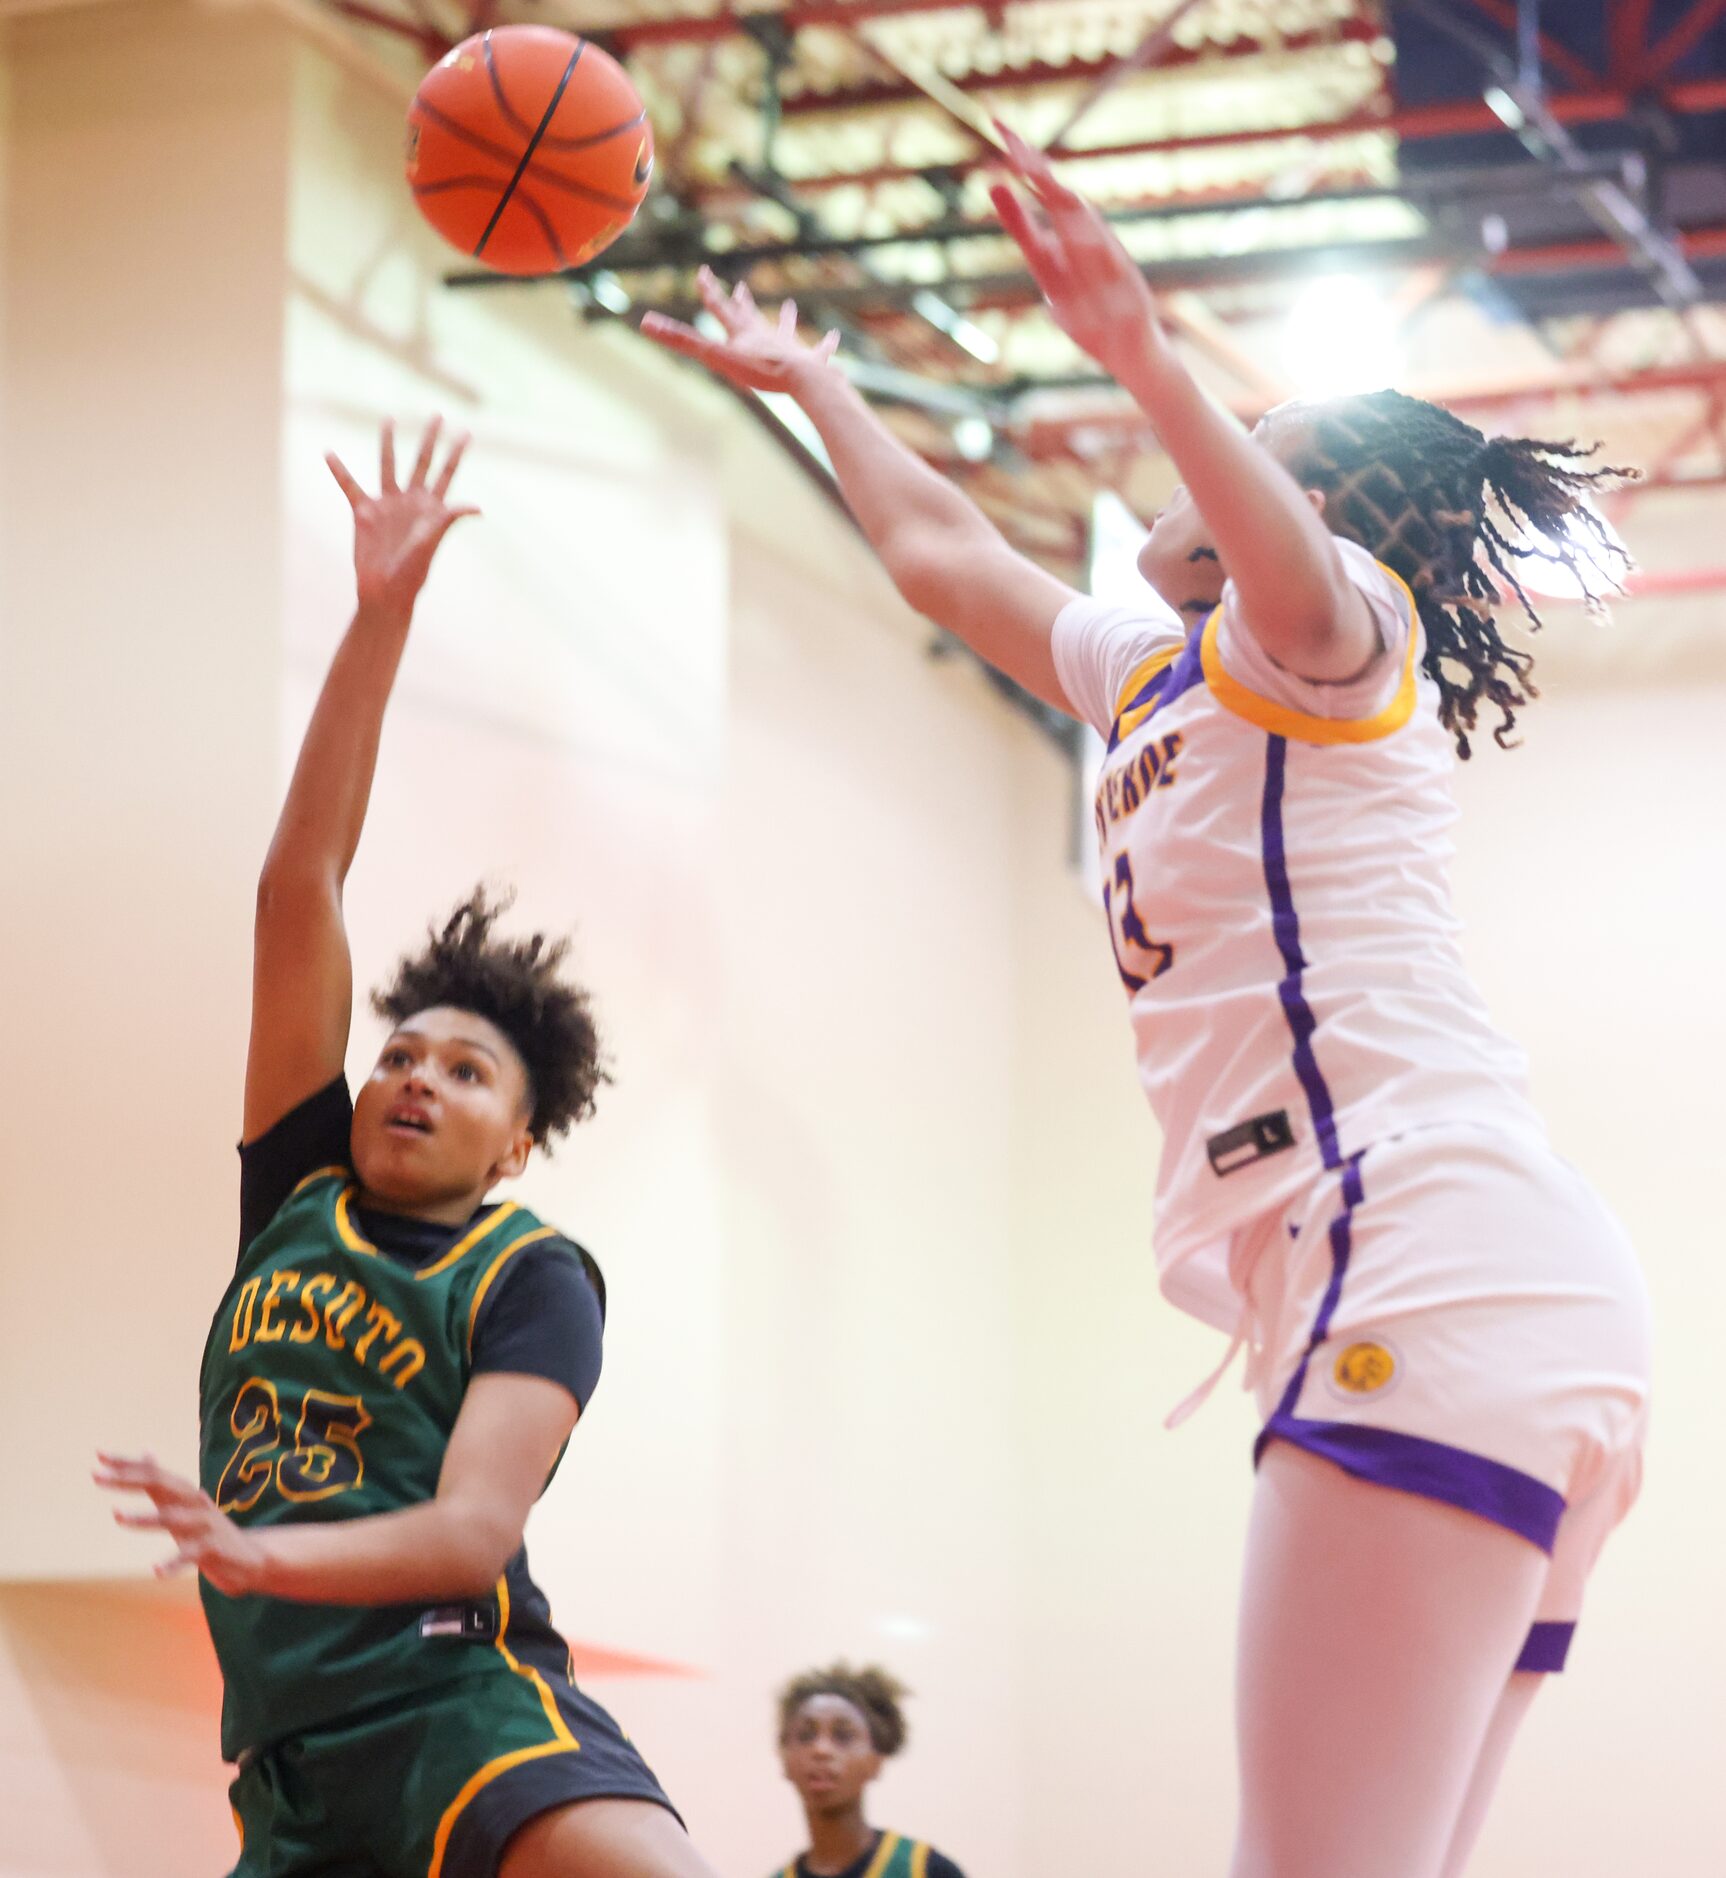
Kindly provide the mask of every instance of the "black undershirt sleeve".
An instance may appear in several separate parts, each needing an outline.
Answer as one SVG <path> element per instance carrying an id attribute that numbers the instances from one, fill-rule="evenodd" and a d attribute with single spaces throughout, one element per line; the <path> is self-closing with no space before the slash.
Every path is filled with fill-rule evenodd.
<path id="1" fill-rule="evenodd" d="M 353 1106 L 344 1076 L 339 1076 L 290 1111 L 263 1134 L 239 1148 L 241 1166 L 239 1251 L 242 1255 L 303 1178 L 317 1168 L 349 1161 Z"/>
<path id="2" fill-rule="evenodd" d="M 584 1412 L 598 1383 L 602 1362 L 603 1310 L 601 1291 L 590 1274 L 598 1272 L 581 1248 L 563 1237 L 551 1237 L 519 1252 L 483 1304 L 474 1332 L 472 1373 L 514 1373 L 541 1376 L 566 1388 Z"/>
<path id="3" fill-rule="evenodd" d="M 931 1849 L 927 1865 L 927 1878 L 963 1878 L 963 1873 L 957 1865 L 943 1854 Z"/>

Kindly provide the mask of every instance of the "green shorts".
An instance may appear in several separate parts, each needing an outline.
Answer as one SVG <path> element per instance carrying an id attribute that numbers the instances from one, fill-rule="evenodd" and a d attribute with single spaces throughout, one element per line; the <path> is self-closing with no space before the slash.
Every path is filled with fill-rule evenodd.
<path id="1" fill-rule="evenodd" d="M 245 1756 L 229 1794 L 243 1845 L 231 1878 L 493 1878 L 508 1839 L 533 1817 L 568 1803 L 599 1798 L 636 1798 L 675 1811 L 644 1761 L 610 1715 L 556 1670 L 521 1666 L 500 1653 L 408 1704 L 397 1704 L 284 1739 Z"/>

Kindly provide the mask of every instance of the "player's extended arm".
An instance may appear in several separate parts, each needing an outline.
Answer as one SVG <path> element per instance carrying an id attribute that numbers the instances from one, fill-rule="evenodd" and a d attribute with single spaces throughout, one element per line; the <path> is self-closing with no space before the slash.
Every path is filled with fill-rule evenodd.
<path id="1" fill-rule="evenodd" d="M 967 497 L 891 434 L 833 364 L 834 333 L 812 349 L 797 339 L 795 302 L 784 302 L 776 325 L 765 321 L 742 283 L 728 296 L 705 268 L 701 277 L 702 300 L 727 333 L 718 341 L 656 313 L 645 316 L 641 331 L 749 390 L 786 392 L 802 406 L 825 443 L 844 499 L 905 601 L 1028 690 L 1060 710 L 1071 711 L 1054 669 L 1050 644 L 1053 621 L 1074 591 L 1015 550 Z"/>
<path id="2" fill-rule="evenodd" d="M 412 1508 L 356 1518 L 251 1528 L 239 1526 L 190 1480 L 169 1473 L 152 1459 L 101 1454 L 95 1480 L 113 1491 L 146 1493 L 150 1511 L 115 1510 L 123 1526 L 168 1532 L 178 1550 L 156 1568 L 158 1576 L 195 1568 L 218 1590 L 232 1596 L 259 1594 L 300 1602 L 345 1605 L 409 1604 L 474 1599 L 488 1594 L 521 1542 L 526 1519 L 578 1417 L 577 1401 L 559 1384 L 531 1375 L 483 1373 L 470 1382 L 445 1454 L 436 1497 Z"/>
<path id="3" fill-rule="evenodd" d="M 1242 620 L 1272 659 L 1302 677 L 1332 681 L 1357 675 L 1380 647 L 1377 630 L 1312 499 L 1272 456 L 1254 444 L 1236 420 L 1205 396 L 1170 345 L 1143 275 L 1093 207 L 1057 181 L 1044 158 L 1003 126 L 1010 163 L 1042 214 L 1036 216 L 1010 187 L 1000 184 L 991 192 L 1003 224 L 1019 245 L 1058 323 L 1138 401 L 1176 465 L 1235 588 Z"/>
<path id="4" fill-rule="evenodd" d="M 396 485 L 393 426 L 383 426 L 379 494 L 368 496 L 336 456 L 326 459 L 354 512 L 357 609 L 332 663 L 312 715 L 258 886 L 255 915 L 252 1017 L 244 1100 L 243 1139 L 254 1139 L 342 1070 L 351 1018 L 352 972 L 342 910 L 342 887 L 356 851 L 369 800 L 382 722 L 409 630 L 414 604 L 438 545 L 454 521 L 477 510 L 450 506 L 445 498 L 467 440 L 458 440 L 433 478 L 439 423 L 431 421 L 406 489 Z"/>

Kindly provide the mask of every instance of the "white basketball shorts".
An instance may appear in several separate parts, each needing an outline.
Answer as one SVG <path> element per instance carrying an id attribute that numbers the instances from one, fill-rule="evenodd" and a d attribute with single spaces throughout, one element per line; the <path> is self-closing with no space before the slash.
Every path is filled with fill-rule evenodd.
<path id="1" fill-rule="evenodd" d="M 1645 1282 L 1623 1229 L 1585 1181 L 1538 1136 L 1484 1124 L 1443 1124 L 1384 1141 L 1334 1168 L 1242 1245 L 1239 1278 L 1249 1298 L 1259 1351 L 1253 1367 L 1264 1424 L 1254 1461 L 1271 1441 L 1289 1441 L 1369 1481 L 1443 1501 L 1505 1526 L 1550 1554 L 1552 1569 L 1520 1669 L 1561 1669 L 1581 1606 L 1583 1585 L 1607 1535 L 1629 1509 L 1639 1489 L 1649 1401 L 1650 1321 Z"/>

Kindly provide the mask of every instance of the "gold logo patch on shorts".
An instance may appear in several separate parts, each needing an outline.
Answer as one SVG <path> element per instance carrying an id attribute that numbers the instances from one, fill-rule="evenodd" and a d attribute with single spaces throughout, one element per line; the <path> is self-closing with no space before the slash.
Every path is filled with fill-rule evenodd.
<path id="1" fill-rule="evenodd" d="M 1389 1348 L 1377 1341 L 1360 1341 L 1347 1345 L 1335 1359 L 1331 1371 L 1334 1386 L 1350 1395 L 1366 1395 L 1375 1393 L 1389 1384 L 1397 1372 L 1397 1359 Z"/>

